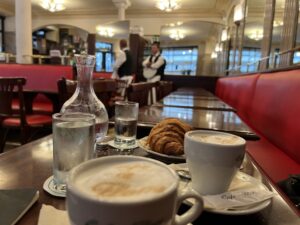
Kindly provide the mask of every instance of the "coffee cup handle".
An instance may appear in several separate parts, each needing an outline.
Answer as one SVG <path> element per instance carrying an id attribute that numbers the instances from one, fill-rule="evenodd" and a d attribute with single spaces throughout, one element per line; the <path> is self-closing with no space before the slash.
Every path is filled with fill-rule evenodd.
<path id="1" fill-rule="evenodd" d="M 194 191 L 190 189 L 184 192 L 180 193 L 177 199 L 177 209 L 178 209 L 182 202 L 186 199 L 190 198 L 194 198 L 196 201 L 190 209 L 182 215 L 175 215 L 175 218 L 174 225 L 185 225 L 192 222 L 202 213 L 204 205 L 203 198 L 202 200 L 201 196 Z"/>

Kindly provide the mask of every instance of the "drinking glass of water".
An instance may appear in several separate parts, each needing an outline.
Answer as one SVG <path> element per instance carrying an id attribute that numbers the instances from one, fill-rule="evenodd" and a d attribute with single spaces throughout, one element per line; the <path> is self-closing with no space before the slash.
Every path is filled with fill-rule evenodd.
<path id="1" fill-rule="evenodd" d="M 136 136 L 137 124 L 138 114 L 139 104 L 135 102 L 125 101 L 117 101 L 115 104 L 115 137 L 114 142 L 116 146 L 117 146 L 121 149 L 127 149 L 132 147 L 135 146 L 136 140 Z"/>
<path id="2" fill-rule="evenodd" d="M 65 191 L 66 187 L 66 181 L 69 171 L 74 167 L 83 162 L 92 158 L 94 150 L 95 138 L 95 115 L 87 113 L 67 113 L 63 114 L 59 113 L 53 114 L 53 175 L 55 188 L 59 191 Z"/>

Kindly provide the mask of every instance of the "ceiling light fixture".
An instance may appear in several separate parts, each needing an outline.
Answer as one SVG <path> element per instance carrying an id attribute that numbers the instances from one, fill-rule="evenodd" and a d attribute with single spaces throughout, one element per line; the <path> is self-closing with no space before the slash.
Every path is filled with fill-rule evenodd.
<path id="1" fill-rule="evenodd" d="M 276 27 L 283 26 L 283 21 L 279 20 L 275 20 L 273 23 L 273 27 Z"/>
<path id="2" fill-rule="evenodd" d="M 243 20 L 245 15 L 244 14 L 243 6 L 245 6 L 241 3 L 237 5 L 234 8 L 234 12 L 233 19 L 235 23 L 239 23 Z"/>
<path id="3" fill-rule="evenodd" d="M 180 0 L 157 0 L 156 3 L 156 7 L 161 10 L 164 11 L 169 12 L 179 9 L 181 7 L 181 3 Z"/>
<path id="4" fill-rule="evenodd" d="M 113 37 L 114 35 L 115 34 L 113 29 L 108 27 L 97 27 L 97 31 L 100 36 L 109 37 Z"/>
<path id="5" fill-rule="evenodd" d="M 217 58 L 217 54 L 214 50 L 211 55 L 212 60 L 213 59 Z"/>
<path id="6" fill-rule="evenodd" d="M 65 10 L 66 8 L 64 4 L 64 0 L 42 0 L 40 4 L 43 8 L 51 12 L 55 12 Z"/>
<path id="7" fill-rule="evenodd" d="M 221 41 L 227 41 L 228 39 L 228 33 L 226 28 L 225 27 L 222 31 L 221 37 Z"/>
<path id="8" fill-rule="evenodd" d="M 257 41 L 261 40 L 263 37 L 263 32 L 260 30 L 256 30 L 256 31 L 248 35 L 249 38 L 254 40 Z"/>
<path id="9" fill-rule="evenodd" d="M 221 52 L 223 50 L 223 46 L 222 43 L 217 43 L 215 47 L 215 52 Z"/>
<path id="10" fill-rule="evenodd" d="M 170 27 L 180 26 L 184 23 L 180 21 L 179 21 L 175 23 L 168 23 L 164 25 Z"/>
<path id="11" fill-rule="evenodd" d="M 175 40 L 180 40 L 184 38 L 185 38 L 186 35 L 185 35 L 183 31 L 178 29 L 173 29 L 175 30 L 171 30 L 169 36 L 171 38 Z"/>

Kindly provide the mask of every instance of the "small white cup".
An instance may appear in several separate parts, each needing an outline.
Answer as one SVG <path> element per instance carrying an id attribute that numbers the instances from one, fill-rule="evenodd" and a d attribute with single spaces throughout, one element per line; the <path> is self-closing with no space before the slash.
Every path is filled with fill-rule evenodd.
<path id="1" fill-rule="evenodd" d="M 155 160 L 143 157 L 131 156 L 109 156 L 85 162 L 73 169 L 70 174 L 67 186 L 67 196 L 66 203 L 71 225 L 93 224 L 102 225 L 112 224 L 117 225 L 148 224 L 175 225 L 185 225 L 196 219 L 201 213 L 203 209 L 203 202 L 201 197 L 194 190 L 190 189 L 182 193 L 178 193 L 179 178 L 175 172 L 162 163 Z M 91 174 L 95 176 L 90 179 L 93 183 L 97 178 L 102 186 L 105 179 L 110 179 L 111 175 L 107 175 L 107 169 L 105 173 L 106 178 L 103 180 L 96 177 L 98 173 L 110 167 L 113 171 L 118 166 L 128 163 L 137 162 L 143 165 L 148 163 L 157 167 L 161 173 L 157 174 L 158 182 L 163 173 L 168 177 L 171 185 L 164 191 L 154 195 L 150 198 L 140 198 L 128 199 L 120 201 L 112 198 L 106 199 L 102 197 L 98 198 L 91 194 L 90 189 L 84 191 L 80 181 L 83 181 L 83 184 L 87 184 L 86 177 L 90 177 Z M 177 215 L 177 210 L 182 201 L 189 198 L 195 198 L 195 204 L 186 212 L 182 215 Z M 149 177 L 143 175 L 140 182 L 144 183 Z M 140 170 L 142 175 L 146 170 Z M 124 171 L 123 166 L 120 171 Z M 150 189 L 150 186 L 145 187 Z M 121 182 L 119 179 L 117 182 Z"/>
<path id="2" fill-rule="evenodd" d="M 244 157 L 246 141 L 242 138 L 228 133 L 214 131 L 198 130 L 186 132 L 184 142 L 184 148 L 188 166 L 191 176 L 193 189 L 202 195 L 210 195 L 219 194 L 227 191 L 233 178 L 240 167 Z M 227 137 L 233 141 L 226 144 L 217 141 L 223 137 L 227 140 Z M 204 141 L 202 136 L 212 137 L 212 139 Z M 214 140 L 216 136 L 218 140 Z"/>

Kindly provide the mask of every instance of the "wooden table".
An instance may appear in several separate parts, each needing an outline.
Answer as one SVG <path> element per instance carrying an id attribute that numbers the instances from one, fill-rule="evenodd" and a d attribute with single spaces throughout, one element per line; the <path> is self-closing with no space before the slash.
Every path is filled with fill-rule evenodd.
<path id="1" fill-rule="evenodd" d="M 180 98 L 167 96 L 154 104 L 153 106 L 161 107 L 165 106 L 176 107 L 186 108 L 201 109 L 215 110 L 228 111 L 236 111 L 235 109 L 225 103 L 221 100 L 198 99 L 194 98 Z"/>
<path id="2" fill-rule="evenodd" d="M 229 111 L 205 110 L 196 109 L 190 108 L 170 107 L 166 106 L 160 107 L 151 106 L 148 106 L 140 108 L 139 113 L 138 122 L 138 126 L 145 127 L 153 127 L 158 123 L 165 118 L 170 117 L 174 117 L 182 120 L 189 124 L 196 129 L 204 129 L 211 130 L 224 131 L 236 134 L 246 139 L 251 140 L 259 139 L 255 133 L 233 112 Z"/>
<path id="3" fill-rule="evenodd" d="M 188 94 L 172 92 L 173 93 L 171 93 L 165 97 L 170 98 L 187 99 L 194 99 L 205 100 L 209 100 L 213 101 L 213 100 L 217 101 L 221 100 L 216 96 L 200 96 Z"/>
<path id="4" fill-rule="evenodd" d="M 200 96 L 212 97 L 216 96 L 212 93 L 202 88 L 198 88 L 182 87 L 183 88 L 179 88 L 175 91 L 171 93 L 173 93 L 181 95 L 187 95 Z"/>
<path id="5" fill-rule="evenodd" d="M 42 204 L 46 204 L 51 205 L 58 209 L 65 209 L 65 199 L 54 197 L 43 191 L 42 187 L 45 180 L 52 175 L 52 140 L 51 135 L 33 142 L 25 145 L 0 155 L 0 189 L 7 189 L 31 187 L 36 188 L 40 191 L 40 198 L 32 207 L 21 219 L 16 225 L 36 225 L 38 220 L 39 212 Z M 294 225 L 299 224 L 299 218 L 296 214 L 280 196 L 281 195 L 276 195 L 273 199 L 272 204 L 263 210 L 257 213 L 241 216 L 221 215 L 205 212 L 204 212 L 194 224 L 208 225 L 219 224 L 268 225 Z M 244 161 L 244 172 L 261 179 L 269 188 L 275 192 L 277 192 L 264 175 L 260 174 L 253 165 L 250 159 Z M 133 154 L 148 156 L 145 152 L 138 148 Z M 49 220 L 49 225 L 52 223 Z"/>

